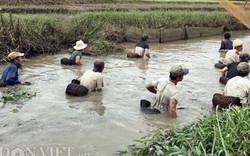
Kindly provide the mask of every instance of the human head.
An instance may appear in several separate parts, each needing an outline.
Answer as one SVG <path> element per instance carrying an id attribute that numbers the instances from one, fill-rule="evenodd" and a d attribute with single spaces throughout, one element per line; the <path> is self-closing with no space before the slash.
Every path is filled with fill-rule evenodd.
<path id="1" fill-rule="evenodd" d="M 238 75 L 239 76 L 240 76 L 244 77 L 248 75 L 250 71 L 250 67 L 248 63 L 246 62 L 243 62 L 239 63 L 237 67 Z"/>
<path id="2" fill-rule="evenodd" d="M 189 72 L 189 70 L 185 68 L 181 67 L 183 66 L 177 65 L 175 66 L 173 66 L 170 70 L 170 76 L 169 76 L 171 80 L 178 80 L 178 78 L 181 78 L 180 81 L 182 80 L 183 76 L 188 74 Z"/>
<path id="3" fill-rule="evenodd" d="M 82 50 L 86 48 L 87 47 L 87 43 L 86 45 L 82 40 L 78 40 L 80 41 L 77 41 L 75 46 L 73 48 L 76 50 Z"/>
<path id="4" fill-rule="evenodd" d="M 240 61 L 241 62 L 249 62 L 250 58 L 249 54 L 247 53 L 243 53 L 239 55 Z"/>
<path id="5" fill-rule="evenodd" d="M 234 48 L 238 50 L 238 51 L 242 51 L 243 47 L 243 42 L 239 39 L 237 39 L 233 41 L 233 44 Z"/>
<path id="6" fill-rule="evenodd" d="M 231 35 L 230 33 L 225 33 L 224 36 L 225 39 L 230 39 Z"/>
<path id="7" fill-rule="evenodd" d="M 142 34 L 141 38 L 143 41 L 147 41 L 148 37 L 149 38 L 148 34 Z"/>
<path id="8" fill-rule="evenodd" d="M 11 52 L 8 56 L 8 57 L 10 60 L 11 61 L 12 61 L 18 64 L 21 64 L 21 60 L 22 62 L 21 57 L 24 56 L 24 53 L 17 52 L 13 51 L 15 52 Z"/>
<path id="9" fill-rule="evenodd" d="M 94 67 L 93 71 L 98 72 L 102 72 L 104 68 L 104 62 L 102 61 L 95 61 L 94 63 Z"/>

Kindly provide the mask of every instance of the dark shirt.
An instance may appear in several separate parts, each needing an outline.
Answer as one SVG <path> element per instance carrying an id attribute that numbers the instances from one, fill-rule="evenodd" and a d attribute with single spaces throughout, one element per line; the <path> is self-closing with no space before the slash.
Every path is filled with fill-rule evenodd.
<path id="1" fill-rule="evenodd" d="M 142 40 L 140 40 L 136 45 L 136 47 L 140 47 L 144 49 L 149 49 L 149 46 L 147 42 Z"/>
<path id="2" fill-rule="evenodd" d="M 2 74 L 1 81 L 2 81 L 8 84 L 9 85 L 19 84 L 21 83 L 18 79 L 18 71 L 19 65 L 13 62 L 10 62 L 4 69 Z"/>
<path id="3" fill-rule="evenodd" d="M 226 39 L 222 41 L 221 40 L 221 45 L 220 50 L 222 50 L 229 49 L 227 50 L 233 49 L 232 43 L 233 44 L 231 40 L 230 39 Z"/>
<path id="4" fill-rule="evenodd" d="M 76 63 L 75 60 L 77 56 L 80 56 L 81 59 L 82 55 L 82 52 L 77 50 L 73 51 L 73 52 L 70 58 L 69 59 L 74 65 Z"/>
<path id="5" fill-rule="evenodd" d="M 238 75 L 237 69 L 237 65 L 241 62 L 232 62 L 234 63 L 229 63 L 227 66 L 228 69 L 226 77 L 230 79 Z"/>

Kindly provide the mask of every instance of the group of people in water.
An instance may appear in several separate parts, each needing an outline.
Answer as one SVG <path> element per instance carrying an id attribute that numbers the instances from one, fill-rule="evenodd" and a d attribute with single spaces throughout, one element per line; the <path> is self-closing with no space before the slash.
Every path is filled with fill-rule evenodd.
<path id="1" fill-rule="evenodd" d="M 232 42 L 230 39 L 230 34 L 226 32 L 225 39 L 221 43 L 220 51 L 227 51 L 226 56 L 223 62 L 225 66 L 221 71 L 223 77 L 228 79 L 225 87 L 223 96 L 231 96 L 240 98 L 240 102 L 243 104 L 250 102 L 250 80 L 247 78 L 250 71 L 250 67 L 248 63 L 250 56 L 246 53 L 242 53 L 243 47 L 243 43 L 241 40 L 237 39 Z M 177 118 L 176 107 L 180 97 L 180 93 L 176 86 L 180 82 L 183 80 L 184 76 L 188 74 L 189 70 L 179 65 L 176 65 L 171 67 L 169 74 L 169 78 L 165 77 L 157 79 L 146 85 L 146 89 L 156 95 L 156 99 L 152 104 L 146 100 L 141 100 L 141 106 L 145 112 L 149 112 L 150 114 L 161 113 L 165 113 L 169 115 L 173 118 Z M 102 73 L 105 63 L 102 61 L 95 61 L 94 66 L 92 70 L 88 70 L 78 79 L 73 79 L 66 89 L 67 94 L 75 96 L 83 96 L 91 92 L 102 90 L 103 84 L 103 78 Z M 7 56 L 10 60 L 9 64 L 4 68 L 1 79 L 1 84 L 9 85 L 22 84 L 31 84 L 24 81 L 20 81 L 18 78 L 18 68 L 22 67 L 21 63 L 22 61 L 21 57 L 24 56 L 24 53 L 16 52 L 12 52 Z M 61 64 L 68 65 L 81 64 L 82 53 L 87 46 L 82 40 L 78 40 L 70 57 L 71 58 L 61 58 Z M 140 41 L 136 45 L 133 52 L 128 52 L 127 57 L 130 58 L 143 58 L 145 54 L 150 59 L 149 46 L 147 42 L 149 37 L 147 34 L 143 34 Z"/>
<path id="2" fill-rule="evenodd" d="M 227 97 L 233 97 L 238 98 L 240 99 L 240 103 L 244 105 L 248 104 L 250 101 L 250 83 L 249 76 L 250 68 L 249 63 L 250 57 L 248 53 L 243 53 L 243 42 L 239 39 L 232 40 L 230 39 L 231 35 L 230 33 L 225 33 L 224 35 L 224 39 L 221 43 L 221 48 L 220 46 L 219 52 L 223 52 L 226 53 L 224 60 L 222 61 L 224 66 L 221 70 L 221 73 L 220 82 L 226 84 L 225 88 L 224 89 L 223 95 Z"/>

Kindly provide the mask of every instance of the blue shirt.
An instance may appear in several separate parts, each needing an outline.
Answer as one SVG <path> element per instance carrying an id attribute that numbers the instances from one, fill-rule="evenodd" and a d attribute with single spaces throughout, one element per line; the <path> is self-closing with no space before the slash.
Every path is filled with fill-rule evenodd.
<path id="1" fill-rule="evenodd" d="M 149 46 L 147 42 L 142 40 L 140 40 L 136 45 L 136 47 L 140 47 L 144 49 L 149 49 Z"/>
<path id="2" fill-rule="evenodd" d="M 10 62 L 4 69 L 2 74 L 1 81 L 2 81 L 8 84 L 9 85 L 19 84 L 21 83 L 18 79 L 18 71 L 19 65 L 13 62 Z"/>
<path id="3" fill-rule="evenodd" d="M 227 67 L 228 69 L 226 77 L 230 79 L 238 75 L 237 67 L 240 62 L 233 62 L 227 65 Z"/>

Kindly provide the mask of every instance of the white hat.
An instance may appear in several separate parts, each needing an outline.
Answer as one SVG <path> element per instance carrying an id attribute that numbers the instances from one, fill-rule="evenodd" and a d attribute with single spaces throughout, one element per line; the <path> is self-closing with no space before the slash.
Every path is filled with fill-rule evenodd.
<path id="1" fill-rule="evenodd" d="M 16 52 L 11 52 L 8 56 L 9 59 L 12 60 L 16 58 L 16 57 L 20 57 L 24 56 L 24 53 Z"/>
<path id="2" fill-rule="evenodd" d="M 82 40 L 78 40 L 80 41 L 77 41 L 75 46 L 73 48 L 76 50 L 81 50 L 85 48 L 86 48 L 87 44 L 85 44 Z"/>

